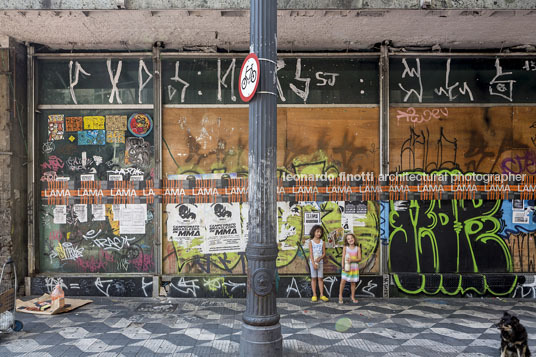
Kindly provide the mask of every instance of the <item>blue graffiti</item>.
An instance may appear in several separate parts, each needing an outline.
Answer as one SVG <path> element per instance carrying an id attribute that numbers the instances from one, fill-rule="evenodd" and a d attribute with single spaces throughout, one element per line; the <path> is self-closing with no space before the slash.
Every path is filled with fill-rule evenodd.
<path id="1" fill-rule="evenodd" d="M 527 200 L 523 201 L 523 205 L 516 207 L 515 215 L 514 217 L 513 204 L 513 200 L 504 200 L 502 204 L 502 221 L 503 226 L 499 235 L 506 239 L 508 239 L 511 234 L 528 233 L 533 233 L 536 229 L 536 224 L 534 212 L 535 206 L 535 200 Z"/>
<path id="2" fill-rule="evenodd" d="M 389 241 L 389 201 L 380 201 L 380 239 L 382 244 L 384 245 L 388 245 Z"/>

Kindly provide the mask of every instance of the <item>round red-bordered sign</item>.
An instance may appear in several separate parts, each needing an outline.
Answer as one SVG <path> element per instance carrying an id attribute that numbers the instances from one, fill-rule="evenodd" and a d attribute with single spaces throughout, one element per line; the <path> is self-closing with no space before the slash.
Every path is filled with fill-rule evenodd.
<path id="1" fill-rule="evenodd" d="M 240 71 L 238 87 L 239 87 L 239 93 L 241 98 L 244 102 L 248 102 L 252 99 L 256 92 L 259 83 L 260 71 L 260 64 L 257 55 L 254 53 L 250 53 L 245 59 L 243 63 Z"/>

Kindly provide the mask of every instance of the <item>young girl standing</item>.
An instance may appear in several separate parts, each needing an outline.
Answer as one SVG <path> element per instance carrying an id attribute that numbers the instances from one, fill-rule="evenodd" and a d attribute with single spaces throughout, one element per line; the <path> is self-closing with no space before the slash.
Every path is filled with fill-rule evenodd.
<path id="1" fill-rule="evenodd" d="M 323 232 L 323 228 L 319 224 L 312 227 L 310 232 L 309 251 L 310 253 L 309 262 L 311 274 L 311 281 L 313 294 L 312 301 L 315 302 L 318 300 L 316 292 L 317 279 L 320 293 L 320 299 L 323 301 L 329 301 L 329 299 L 323 295 L 324 288 L 323 281 L 323 259 L 325 255 L 325 246 L 322 240 Z"/>
<path id="2" fill-rule="evenodd" d="M 340 290 L 339 291 L 339 303 L 342 304 L 343 300 L 342 294 L 347 281 L 351 283 L 351 298 L 352 302 L 356 303 L 358 302 L 355 296 L 356 284 L 359 280 L 359 266 L 358 264 L 361 260 L 361 249 L 357 245 L 357 239 L 353 233 L 348 233 L 345 237 L 345 245 L 343 249 L 341 265 L 342 266 Z"/>

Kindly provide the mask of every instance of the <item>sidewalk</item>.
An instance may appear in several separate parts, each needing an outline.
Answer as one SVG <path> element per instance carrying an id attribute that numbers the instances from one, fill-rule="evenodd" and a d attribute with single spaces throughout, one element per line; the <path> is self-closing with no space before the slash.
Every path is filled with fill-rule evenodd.
<path id="1" fill-rule="evenodd" d="M 358 306 L 345 301 L 345 305 L 338 305 L 336 301 L 312 303 L 305 299 L 278 299 L 278 309 L 281 319 L 285 356 L 499 356 L 500 332 L 492 327 L 506 310 L 515 313 L 527 329 L 532 353 L 536 353 L 536 301 L 507 299 L 442 299 L 422 298 L 418 299 L 360 299 Z M 16 318 L 24 323 L 23 331 L 0 335 L 0 356 L 151 356 L 155 354 L 183 356 L 226 356 L 238 354 L 241 328 L 241 317 L 245 307 L 245 299 L 211 299 L 93 298 L 94 302 L 69 313 L 52 316 L 46 316 L 18 313 Z"/>

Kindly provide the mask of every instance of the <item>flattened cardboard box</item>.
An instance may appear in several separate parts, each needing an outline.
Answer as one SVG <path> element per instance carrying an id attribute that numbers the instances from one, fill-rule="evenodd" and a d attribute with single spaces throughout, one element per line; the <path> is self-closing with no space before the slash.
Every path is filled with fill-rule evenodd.
<path id="1" fill-rule="evenodd" d="M 50 308 L 42 311 L 36 310 L 30 310 L 26 308 L 30 307 L 32 308 L 37 307 L 35 303 L 51 300 L 51 296 L 49 294 L 45 294 L 40 297 L 27 301 L 23 301 L 19 299 L 16 300 L 16 311 L 19 312 L 47 315 L 51 315 L 63 313 L 71 311 L 94 301 L 90 300 L 85 300 L 79 299 L 65 298 L 65 304 L 63 307 L 53 310 Z"/>

